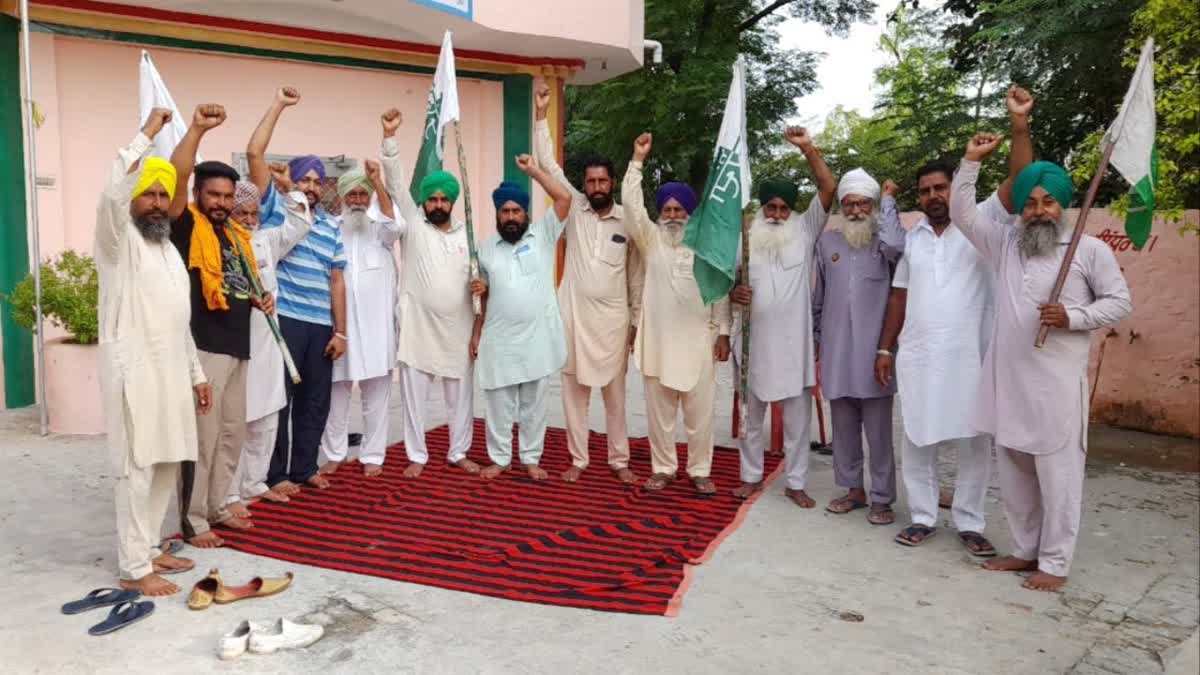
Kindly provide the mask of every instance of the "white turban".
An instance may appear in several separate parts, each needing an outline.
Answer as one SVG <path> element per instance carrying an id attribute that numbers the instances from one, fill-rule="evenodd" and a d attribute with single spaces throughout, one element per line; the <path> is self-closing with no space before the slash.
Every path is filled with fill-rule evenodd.
<path id="1" fill-rule="evenodd" d="M 844 174 L 838 185 L 837 194 L 839 203 L 848 195 L 857 195 L 869 198 L 874 201 L 878 201 L 881 189 L 879 183 L 862 168 L 857 168 Z"/>

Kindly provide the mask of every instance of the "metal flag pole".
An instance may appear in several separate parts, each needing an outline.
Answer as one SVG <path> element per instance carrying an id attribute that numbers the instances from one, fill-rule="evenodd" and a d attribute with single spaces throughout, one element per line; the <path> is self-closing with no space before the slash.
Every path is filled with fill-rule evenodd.
<path id="1" fill-rule="evenodd" d="M 35 331 L 37 384 L 37 399 L 39 410 L 39 429 L 42 436 L 48 435 L 48 415 L 46 407 L 42 291 L 40 268 L 41 261 L 40 248 L 40 231 L 37 193 L 35 107 L 32 91 L 32 80 L 29 11 L 29 0 L 20 0 L 22 44 L 22 56 L 24 71 L 24 92 L 26 115 L 26 164 L 28 191 L 28 221 L 31 232 L 32 254 L 32 272 L 35 284 Z"/>
<path id="2" fill-rule="evenodd" d="M 465 223 L 468 245 L 471 278 L 478 278 L 479 270 L 476 245 L 474 234 L 471 196 L 467 169 L 465 152 L 463 147 L 459 120 L 455 119 L 453 123 L 464 199 Z M 479 296 L 473 294 L 472 299 L 475 316 L 482 314 L 481 300 Z"/>

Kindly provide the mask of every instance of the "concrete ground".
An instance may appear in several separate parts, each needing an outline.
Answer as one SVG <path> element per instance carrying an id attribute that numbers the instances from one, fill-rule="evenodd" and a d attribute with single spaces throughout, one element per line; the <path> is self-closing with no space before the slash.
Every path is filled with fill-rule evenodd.
<path id="1" fill-rule="evenodd" d="M 295 587 L 273 598 L 189 612 L 183 594 L 160 600 L 150 619 L 108 637 L 89 637 L 85 629 L 104 618 L 103 610 L 69 617 L 59 614 L 59 604 L 115 582 L 115 533 L 111 471 L 102 437 L 39 437 L 33 411 L 0 412 L 0 462 L 9 469 L 0 505 L 0 562 L 8 580 L 0 590 L 0 673 L 547 673 L 740 672 L 1023 673 L 1196 673 L 1198 655 L 1200 487 L 1196 475 L 1143 470 L 1095 462 L 1089 464 L 1083 524 L 1070 584 L 1061 595 L 1023 591 L 1016 575 L 982 572 L 948 529 L 921 549 L 901 548 L 890 541 L 899 527 L 873 528 L 859 513 L 841 517 L 798 509 L 783 497 L 777 481 L 710 561 L 696 569 L 679 617 L 635 616 L 525 604 L 280 562 L 227 550 L 186 550 L 198 569 L 175 580 L 187 588 L 214 566 L 232 583 L 293 570 Z M 215 656 L 216 641 L 242 619 L 270 620 L 280 616 L 326 624 L 326 637 L 306 650 L 220 662 Z M 809 491 L 822 504 L 836 494 L 829 457 L 813 456 Z M 1003 552 L 1010 543 L 995 487 L 988 497 L 989 535 Z M 630 434 L 643 435 L 646 427 L 638 376 L 630 372 Z M 724 380 L 718 408 L 718 444 L 730 445 L 730 384 Z M 392 438 L 399 438 L 398 395 L 393 400 Z M 551 405 L 551 424 L 563 425 L 556 392 Z M 593 402 L 593 428 L 603 429 L 598 395 Z M 953 476 L 953 457 L 943 458 L 943 476 Z M 899 520 L 907 516 L 901 489 Z"/>

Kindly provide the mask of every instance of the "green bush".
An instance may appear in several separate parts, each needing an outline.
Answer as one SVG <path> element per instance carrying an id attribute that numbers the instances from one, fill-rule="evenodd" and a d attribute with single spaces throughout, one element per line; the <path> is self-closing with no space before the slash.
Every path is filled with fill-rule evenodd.
<path id="1" fill-rule="evenodd" d="M 58 257 L 41 265 L 42 299 L 42 310 L 46 319 L 67 331 L 75 343 L 94 344 L 98 341 L 98 275 L 93 258 L 67 249 Z M 35 295 L 34 276 L 30 274 L 15 286 L 12 293 L 4 298 L 12 307 L 14 322 L 26 329 L 36 333 Z"/>

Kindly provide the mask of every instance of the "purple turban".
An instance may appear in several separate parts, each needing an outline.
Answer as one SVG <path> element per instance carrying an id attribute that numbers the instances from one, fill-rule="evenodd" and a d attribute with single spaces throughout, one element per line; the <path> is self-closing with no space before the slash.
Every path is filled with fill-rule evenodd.
<path id="1" fill-rule="evenodd" d="M 698 200 L 696 194 L 688 185 L 677 182 L 665 183 L 657 189 L 656 196 L 656 204 L 657 210 L 661 212 L 664 206 L 669 199 L 674 198 L 684 209 L 689 215 L 693 212 L 697 205 Z"/>
<path id="2" fill-rule="evenodd" d="M 493 191 L 492 196 L 495 208 L 498 210 L 508 201 L 512 201 L 516 203 L 523 209 L 528 211 L 530 203 L 530 194 L 519 185 L 513 182 L 508 181 L 504 181 Z"/>
<path id="3" fill-rule="evenodd" d="M 326 177 L 323 163 L 316 155 L 307 155 L 294 158 L 288 164 L 290 178 L 293 182 L 297 182 L 310 171 L 315 171 L 318 177 L 323 181 Z"/>

